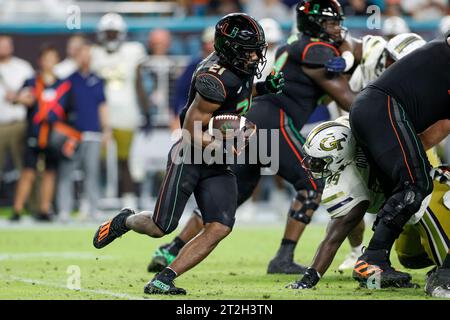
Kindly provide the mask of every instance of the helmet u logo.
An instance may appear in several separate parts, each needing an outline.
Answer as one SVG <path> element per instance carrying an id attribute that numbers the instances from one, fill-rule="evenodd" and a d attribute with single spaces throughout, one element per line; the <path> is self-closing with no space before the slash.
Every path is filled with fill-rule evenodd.
<path id="1" fill-rule="evenodd" d="M 223 34 L 232 38 L 235 38 L 238 32 L 239 32 L 239 28 L 238 27 L 234 27 L 232 31 L 230 32 L 232 33 L 228 33 L 226 29 L 228 28 L 228 23 L 225 23 L 222 27 L 222 32 Z"/>

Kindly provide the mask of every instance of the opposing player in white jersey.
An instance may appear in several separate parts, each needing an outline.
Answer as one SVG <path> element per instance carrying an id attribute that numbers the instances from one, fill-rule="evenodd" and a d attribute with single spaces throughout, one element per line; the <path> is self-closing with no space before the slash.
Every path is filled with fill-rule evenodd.
<path id="1" fill-rule="evenodd" d="M 363 218 L 366 212 L 376 214 L 386 199 L 362 150 L 357 146 L 349 126 L 348 119 L 345 115 L 335 121 L 325 122 L 314 129 L 307 138 L 304 149 L 307 156 L 304 161 L 304 165 L 314 177 L 325 177 L 326 181 L 322 202 L 330 215 L 331 220 L 327 228 L 327 234 L 318 249 L 311 266 L 300 280 L 290 285 L 293 289 L 308 289 L 315 286 L 331 264 L 341 244 Z M 420 269 L 434 265 L 438 267 L 429 275 L 425 289 L 427 293 L 433 296 L 450 297 L 450 260 L 448 252 L 450 244 L 450 172 L 448 167 L 440 167 L 431 172 L 434 182 L 434 188 L 431 200 L 428 206 L 413 216 L 397 242 L 396 249 L 399 260 L 406 268 Z M 394 286 L 403 287 L 412 287 L 411 281 L 398 282 L 396 277 L 391 277 L 389 270 L 380 271 L 383 275 L 378 285 L 382 287 Z M 368 265 L 357 266 L 361 272 L 368 272 Z M 428 140 L 425 132 L 421 137 L 422 141 Z"/>
<path id="2" fill-rule="evenodd" d="M 109 113 L 109 122 L 112 129 L 112 135 L 117 145 L 117 150 L 119 178 L 119 190 L 124 200 L 123 206 L 133 206 L 135 201 L 133 184 L 128 165 L 128 157 L 134 131 L 142 124 L 142 115 L 148 111 L 145 95 L 139 83 L 139 67 L 146 55 L 146 50 L 140 42 L 126 42 L 127 26 L 124 20 L 118 13 L 108 13 L 101 18 L 97 26 L 97 36 L 99 44 L 92 49 L 93 69 L 106 81 L 105 92 Z"/>
<path id="3" fill-rule="evenodd" d="M 370 83 L 375 80 L 393 63 L 427 43 L 419 35 L 412 33 L 405 33 L 396 36 L 388 42 L 382 37 L 369 35 L 363 37 L 361 42 L 356 45 L 357 50 L 361 50 L 360 62 L 353 73 L 349 83 L 351 89 L 355 92 L 359 92 Z M 353 268 L 360 254 L 362 247 L 362 243 L 365 226 L 362 219 L 349 236 L 349 240 L 351 247 L 351 251 L 347 255 L 344 261 L 339 265 L 338 270 L 342 271 Z M 434 148 L 428 151 L 427 155 L 432 165 L 437 166 L 440 162 L 436 155 Z"/>
<path id="4" fill-rule="evenodd" d="M 315 128 L 309 136 L 305 145 L 305 150 L 308 155 L 310 171 L 318 170 L 323 164 L 322 159 L 327 160 L 326 167 L 329 175 L 324 192 L 322 203 L 327 209 L 332 219 L 325 239 L 320 246 L 308 275 L 293 285 L 296 288 L 309 288 L 315 285 L 320 277 L 329 267 L 337 250 L 347 236 L 351 235 L 355 230 L 364 231 L 356 226 L 362 222 L 364 212 L 376 213 L 385 199 L 376 180 L 371 174 L 369 166 L 363 152 L 359 148 L 355 148 L 348 122 L 348 118 L 343 117 L 334 122 L 329 122 Z M 442 267 L 429 277 L 426 288 L 427 293 L 436 296 L 448 296 L 448 288 L 442 290 L 442 282 L 447 283 L 449 278 L 448 270 L 445 263 L 449 246 L 450 221 L 448 217 L 448 207 L 444 207 L 442 199 L 444 194 L 450 195 L 448 184 L 435 183 L 435 189 L 430 205 L 420 223 L 413 227 L 405 228 L 396 245 L 396 249 L 400 262 L 408 268 L 421 268 L 435 264 Z M 386 46 L 386 50 L 378 50 L 384 57 L 372 60 L 379 66 L 384 59 L 387 67 L 393 62 L 420 47 L 425 43 L 421 38 L 413 34 L 405 34 L 392 39 Z M 353 85 L 368 85 L 363 81 L 369 77 L 377 77 L 379 73 L 364 70 L 364 57 L 359 71 L 355 72 L 358 81 L 353 81 Z M 428 130 L 420 137 L 428 149 L 430 138 L 425 136 L 434 130 Z M 442 172 L 435 172 L 441 182 L 446 179 L 441 178 Z M 408 283 L 398 283 L 397 285 L 411 285 Z M 359 266 L 362 273 L 365 266 Z M 389 279 L 383 285 L 388 285 Z M 362 243 L 362 234 L 359 235 Z M 319 170 L 323 174 L 323 168 Z"/>

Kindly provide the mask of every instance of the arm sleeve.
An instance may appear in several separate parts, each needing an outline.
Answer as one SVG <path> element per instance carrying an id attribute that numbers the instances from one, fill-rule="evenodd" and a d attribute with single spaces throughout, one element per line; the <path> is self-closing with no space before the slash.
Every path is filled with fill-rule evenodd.
<path id="1" fill-rule="evenodd" d="M 223 83 L 219 78 L 214 75 L 207 73 L 202 73 L 196 76 L 195 84 L 195 88 L 198 93 L 205 99 L 214 103 L 221 104 L 226 100 L 227 94 L 225 87 Z"/>

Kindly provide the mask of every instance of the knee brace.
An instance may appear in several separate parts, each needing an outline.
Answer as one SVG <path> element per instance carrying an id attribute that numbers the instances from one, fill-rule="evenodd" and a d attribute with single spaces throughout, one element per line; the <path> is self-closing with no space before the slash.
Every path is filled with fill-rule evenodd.
<path id="1" fill-rule="evenodd" d="M 406 183 L 404 189 L 393 195 L 388 199 L 379 213 L 374 224 L 373 230 L 375 230 L 376 226 L 380 220 L 384 222 L 385 225 L 399 232 L 402 231 L 404 226 L 413 215 L 421 210 L 422 202 L 427 195 L 415 186 Z"/>
<path id="2" fill-rule="evenodd" d="M 305 224 L 309 224 L 312 218 L 306 215 L 307 210 L 311 210 L 315 211 L 318 207 L 318 205 L 316 202 L 320 194 L 312 190 L 308 190 L 306 197 L 298 192 L 295 199 L 302 203 L 302 207 L 298 210 L 289 209 L 289 216 L 296 220 L 304 223 Z"/>

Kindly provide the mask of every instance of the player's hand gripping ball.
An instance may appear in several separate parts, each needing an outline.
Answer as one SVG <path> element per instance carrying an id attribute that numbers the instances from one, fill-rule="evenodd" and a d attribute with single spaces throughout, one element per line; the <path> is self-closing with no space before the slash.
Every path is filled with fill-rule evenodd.
<path id="1" fill-rule="evenodd" d="M 248 145 L 250 137 L 254 135 L 256 131 L 256 125 L 249 120 L 243 116 L 232 114 L 223 114 L 214 117 L 210 119 L 208 126 L 208 133 L 216 138 L 220 138 L 225 144 L 228 141 L 233 140 L 233 152 L 239 155 L 242 151 Z"/>

